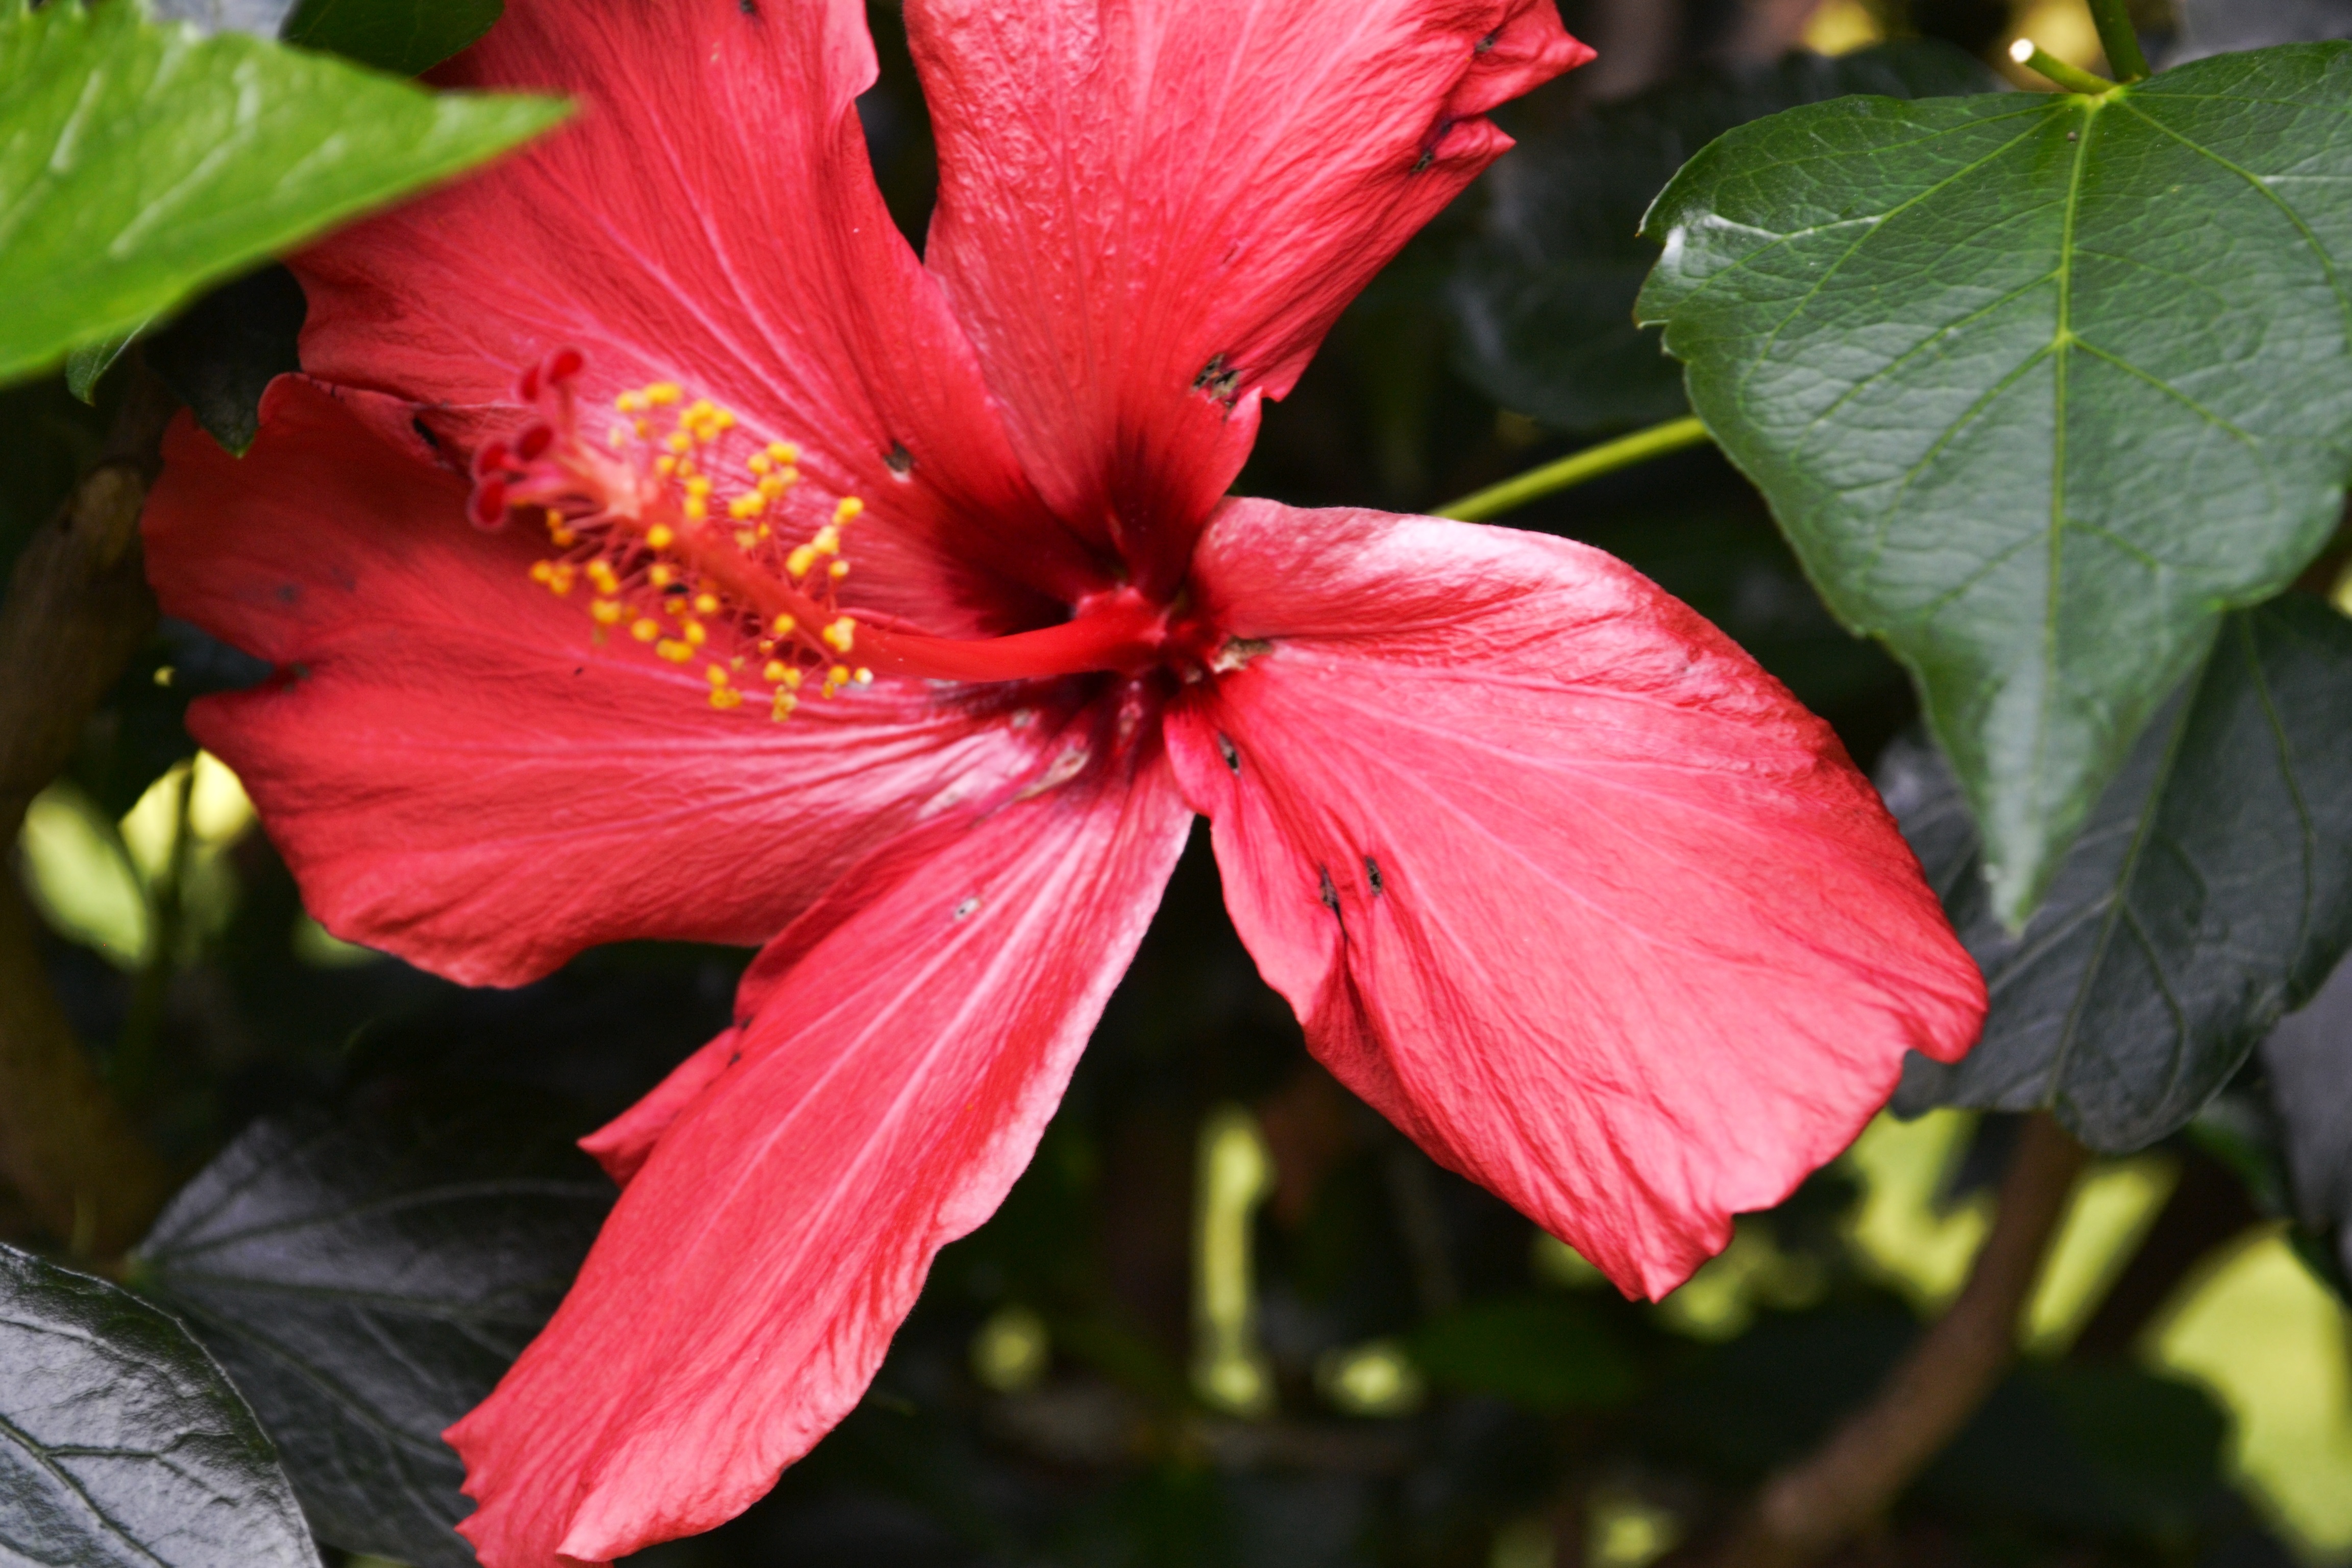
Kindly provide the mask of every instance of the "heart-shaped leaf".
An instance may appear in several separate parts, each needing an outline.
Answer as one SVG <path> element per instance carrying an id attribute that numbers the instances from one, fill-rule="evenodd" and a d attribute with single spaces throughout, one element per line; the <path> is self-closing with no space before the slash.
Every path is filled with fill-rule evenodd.
<path id="1" fill-rule="evenodd" d="M 2007 1110 L 2051 1110 L 2088 1145 L 2112 1152 L 2140 1148 L 2182 1125 L 2223 1085 L 2279 1017 L 2312 995 L 2352 940 L 2352 621 L 2300 595 L 2228 617 L 2200 675 L 2147 729 L 2058 871 L 2050 898 L 2021 936 L 2011 937 L 1995 915 L 1979 868 L 1978 836 L 1948 767 L 1923 741 L 1898 742 L 1881 766 L 1881 787 L 1988 982 L 1991 1002 L 1982 1042 L 1956 1066 L 1910 1057 L 1894 1105 L 1906 1115 L 1945 1104 Z"/>
<path id="2" fill-rule="evenodd" d="M 0 0 L 0 380 L 42 370 L 79 346 L 122 337 L 209 285 L 349 217 L 480 162 L 550 127 L 565 112 L 556 100 L 469 94 L 435 95 L 336 60 L 231 31 L 205 37 L 190 26 L 152 24 L 131 0 L 89 5 L 67 0 L 29 10 L 25 0 Z"/>
<path id="3" fill-rule="evenodd" d="M 1731 128 L 1788 108 L 1859 92 L 1907 98 L 1990 91 L 1999 80 L 1973 57 L 1945 44 L 1908 40 L 1829 58 L 1802 51 L 1765 70 L 1708 73 L 1678 80 L 1526 136 L 1486 178 L 1489 199 L 1478 239 L 1466 248 L 1448 288 L 1461 368 L 1467 380 L 1506 406 L 1567 431 L 1596 430 L 1665 421 L 1687 411 L 1679 367 L 1660 351 L 1656 332 L 1635 326 L 1633 307 L 1660 247 L 1639 232 L 1652 201 L 1692 154 Z"/>
<path id="4" fill-rule="evenodd" d="M 613 1199 L 611 1184 L 564 1138 L 499 1104 L 486 1103 L 389 1132 L 355 1131 L 315 1112 L 253 1125 L 179 1194 L 139 1251 L 140 1286 L 171 1304 L 237 1381 L 279 1446 L 313 1529 L 334 1544 L 427 1568 L 469 1568 L 474 1555 L 450 1527 L 470 1509 L 458 1491 L 463 1468 L 439 1434 L 484 1397 L 560 1300 Z"/>
<path id="5" fill-rule="evenodd" d="M 2032 910 L 2086 813 L 2155 710 L 2205 655 L 2222 613 L 2278 594 L 2333 533 L 2352 453 L 2352 45 L 2312 44 L 2208 59 L 2103 95 L 1999 95 L 1912 101 L 1864 97 L 1795 110 L 1735 131 L 1698 155 L 1661 196 L 1646 228 L 1666 247 L 1640 306 L 1685 366 L 1694 408 L 1768 498 L 1829 605 L 1853 629 L 1884 638 L 1918 679 L 1929 719 L 1983 827 L 1995 909 L 2013 927 Z"/>
<path id="6" fill-rule="evenodd" d="M 0 1562 L 91 1568 L 317 1568 L 319 1559 L 289 1486 L 263 1432 L 220 1371 L 177 1322 L 117 1288 L 0 1246 Z"/>

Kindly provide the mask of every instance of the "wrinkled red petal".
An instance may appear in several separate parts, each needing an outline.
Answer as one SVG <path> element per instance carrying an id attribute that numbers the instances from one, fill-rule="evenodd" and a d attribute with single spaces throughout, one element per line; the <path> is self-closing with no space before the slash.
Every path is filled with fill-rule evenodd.
<path id="1" fill-rule="evenodd" d="M 1320 1059 L 1446 1164 L 1503 1195 L 1635 1292 L 1662 1296 L 1728 1238 L 1731 1215 L 1769 1206 L 1845 1145 L 1892 1090 L 1906 1048 L 1949 1061 L 1975 1041 L 1985 1004 L 1982 984 L 1881 803 L 1826 728 L 1721 634 L 1619 561 L 1564 540 L 1459 523 L 1233 501 L 1204 537 L 1195 578 L 1210 614 L 1236 636 L 1272 644 L 1187 698 L 1169 721 L 1171 756 L 1188 799 L 1211 816 L 1230 911 L 1265 976 L 1297 1009 Z"/>
<path id="2" fill-rule="evenodd" d="M 1045 513 L 1020 473 L 967 341 L 880 202 L 853 101 L 877 74 L 861 0 L 513 1 L 486 39 L 436 75 L 445 86 L 548 89 L 574 98 L 581 110 L 570 125 L 473 177 L 338 234 L 293 260 L 310 300 L 301 356 L 312 374 L 437 405 L 432 422 L 460 443 L 514 423 L 516 372 L 556 350 L 585 350 L 578 388 L 592 408 L 628 387 L 670 380 L 731 408 L 761 438 L 798 442 L 808 511 L 821 517 L 843 493 L 867 500 L 857 568 L 865 600 L 944 635 L 1002 630 L 1028 613 L 1006 581 L 1064 591 L 1094 583 L 1078 541 Z"/>
<path id="3" fill-rule="evenodd" d="M 1125 533 L 1146 588 L 1172 584 L 1194 533 L 1239 469 L 1255 437 L 1260 397 L 1286 395 L 1339 312 L 1401 245 L 1509 143 L 1479 112 L 1590 58 L 1561 28 L 1550 0 L 1141 0 L 1112 5 L 1095 0 L 910 0 L 906 12 L 940 150 L 940 194 L 926 252 L 977 346 L 1028 470 L 1064 516 Z"/>
<path id="4" fill-rule="evenodd" d="M 828 931 L 778 981 L 630 1184 L 563 1306 L 486 1404 L 450 1431 L 481 1508 L 461 1526 L 488 1568 L 602 1563 L 660 1541 L 706 1530 L 741 1510 L 857 1402 L 940 1247 L 987 1217 L 1029 1158 L 1100 1009 L 1142 935 L 1191 822 L 1158 753 L 1107 759 L 1068 784 L 1008 806 Z"/>
<path id="5" fill-rule="evenodd" d="M 789 724 L 710 710 L 699 672 L 665 665 L 625 638 L 597 647 L 580 595 L 559 601 L 527 579 L 533 551 L 522 530 L 483 535 L 465 522 L 466 481 L 389 444 L 406 428 L 406 405 L 282 377 L 264 399 L 261 433 L 245 458 L 232 458 L 183 417 L 166 443 L 166 470 L 144 513 L 149 568 L 165 610 L 279 666 L 278 680 L 193 705 L 191 728 L 245 780 L 314 911 L 333 931 L 468 983 L 518 984 L 596 942 L 652 936 L 749 943 L 765 940 L 825 893 L 845 868 L 906 833 L 947 830 L 1049 765 L 1057 717 L 942 700 L 921 683 L 886 682 L 804 708 Z"/>

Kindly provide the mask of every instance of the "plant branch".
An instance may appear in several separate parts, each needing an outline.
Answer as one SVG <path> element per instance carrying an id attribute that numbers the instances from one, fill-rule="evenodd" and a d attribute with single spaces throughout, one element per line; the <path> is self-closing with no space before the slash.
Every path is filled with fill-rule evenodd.
<path id="1" fill-rule="evenodd" d="M 2010 56 L 2013 62 L 2033 71 L 2064 90 L 2081 95 L 2100 96 L 2113 90 L 2117 84 L 2063 61 L 2026 38 L 2020 37 L 2011 47 Z"/>
<path id="2" fill-rule="evenodd" d="M 2147 79 L 2151 73 L 2149 65 L 2142 50 L 2125 0 L 2089 0 L 2089 7 L 2110 68 L 2121 82 L 2129 83 Z"/>
<path id="3" fill-rule="evenodd" d="M 1671 421 L 1585 449 L 1438 508 L 1436 516 L 1465 521 L 1486 521 L 1544 497 L 1637 464 L 1706 442 L 1711 437 L 1701 421 L 1694 416 Z"/>
<path id="4" fill-rule="evenodd" d="M 156 614 L 138 546 L 138 521 L 147 487 L 158 470 L 160 437 L 173 404 L 168 392 L 142 366 L 135 373 L 100 464 L 80 480 L 53 522 L 26 544 L 0 605 L 0 844 L 13 844 L 28 805 L 68 761 L 86 721 L 152 631 Z M 39 930 L 12 877 L 0 877 L 0 1173 L 39 1222 L 83 1256 L 109 1256 L 136 1240 L 167 1193 L 166 1170 L 101 1082 L 57 1001 L 43 962 Z"/>
<path id="5" fill-rule="evenodd" d="M 2016 1356 L 2021 1320 L 2049 1244 L 2088 1154 L 2048 1113 L 2037 1113 L 2025 1124 L 2001 1187 L 1994 1226 L 1958 1298 L 1895 1367 L 1871 1403 L 1850 1415 L 1814 1454 L 1767 1479 L 1753 1504 L 1712 1557 L 1727 1568 L 1793 1568 L 1817 1560 L 1885 1512 L 1906 1487 L 1962 1427 L 1996 1386 Z"/>

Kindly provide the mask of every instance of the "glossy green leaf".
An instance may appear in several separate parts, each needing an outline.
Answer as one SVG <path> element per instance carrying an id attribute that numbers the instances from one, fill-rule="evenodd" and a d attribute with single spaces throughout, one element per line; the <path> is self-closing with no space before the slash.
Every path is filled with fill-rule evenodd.
<path id="1" fill-rule="evenodd" d="M 502 14 L 503 0 L 301 0 L 286 22 L 282 36 L 287 42 L 338 54 L 401 75 L 415 75 L 455 54 L 483 36 Z"/>
<path id="2" fill-rule="evenodd" d="M 139 1251 L 140 1287 L 171 1304 L 234 1377 L 278 1442 L 313 1529 L 334 1544 L 427 1568 L 467 1568 L 473 1554 L 450 1527 L 470 1509 L 458 1491 L 463 1468 L 439 1434 L 481 1400 L 554 1309 L 614 1198 L 611 1184 L 557 1130 L 485 1100 L 467 1110 L 386 1129 L 380 1116 L 363 1131 L 315 1114 L 264 1121 L 249 1129 L 179 1194 Z"/>
<path id="3" fill-rule="evenodd" d="M 1930 721 L 1984 827 L 1996 909 L 2013 926 L 2032 912 L 2085 815 L 2157 708 L 2202 658 L 2224 611 L 2276 595 L 2333 533 L 2352 458 L 2352 46 L 2319 43 L 2204 60 L 2098 98 L 2015 94 L 1910 102 L 1860 98 L 1792 110 L 1732 132 L 1697 157 L 1662 195 L 1647 226 L 1667 247 L 1640 307 L 1686 367 L 1694 405 L 1734 459 L 1762 488 L 1831 607 L 1854 629 L 1884 638 L 1917 678 Z"/>
<path id="4" fill-rule="evenodd" d="M 430 93 L 341 62 L 232 32 L 205 37 L 188 24 L 149 24 L 132 0 L 59 1 L 28 11 L 23 0 L 0 0 L 0 378 L 16 378 L 58 362 L 73 348 L 130 331 L 215 282 L 363 211 L 454 174 L 550 127 L 566 111 L 559 101 L 536 98 Z"/>
<path id="5" fill-rule="evenodd" d="M 1686 412 L 1681 371 L 1659 347 L 1657 332 L 1636 327 L 1633 312 L 1643 281 L 1659 257 L 1659 245 L 1640 234 L 1644 212 L 1690 155 L 1731 128 L 1788 108 L 1859 92 L 1908 98 L 1990 91 L 1999 81 L 1975 58 L 1947 45 L 1914 41 L 1865 49 L 1833 58 L 1801 52 L 1762 72 L 1711 73 L 1675 82 L 1526 136 L 1487 179 L 1488 203 L 1478 239 L 1465 249 L 1447 291 L 1465 377 L 1501 405 L 1563 430 L 1591 431 L 1662 422 Z"/>
<path id="6" fill-rule="evenodd" d="M 317 1568 L 318 1555 L 268 1440 L 219 1369 L 177 1322 L 119 1289 L 0 1246 L 0 1562 L 89 1568 Z"/>
<path id="7" fill-rule="evenodd" d="M 2008 1110 L 2051 1110 L 2092 1148 L 2118 1152 L 2143 1147 L 2186 1123 L 2228 1080 L 2281 1016 L 2310 997 L 2352 940 L 2352 621 L 2299 595 L 2227 618 L 2203 670 L 2147 729 L 2058 871 L 2050 898 L 2020 937 L 2002 929 L 1979 869 L 1978 837 L 1948 769 L 1923 742 L 1898 742 L 1881 768 L 1881 786 L 1988 982 L 1992 1002 L 1982 1041 L 1957 1066 L 1910 1058 L 1895 1107 L 1908 1115 L 1942 1104 Z"/>

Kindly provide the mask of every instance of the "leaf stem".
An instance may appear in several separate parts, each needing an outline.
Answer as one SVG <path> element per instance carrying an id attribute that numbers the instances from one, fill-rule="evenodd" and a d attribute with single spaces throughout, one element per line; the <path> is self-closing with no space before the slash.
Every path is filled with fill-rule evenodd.
<path id="1" fill-rule="evenodd" d="M 1692 416 L 1654 426 L 1570 455 L 1438 508 L 1433 515 L 1464 521 L 1486 521 L 1544 497 L 1604 475 L 1707 441 L 1710 436 L 1701 420 Z"/>
<path id="2" fill-rule="evenodd" d="M 2088 0 L 2089 6 L 2110 68 L 2121 82 L 2129 83 L 2147 79 L 2152 73 L 2129 16 L 2126 0 Z"/>
<path id="3" fill-rule="evenodd" d="M 2074 66 L 2050 54 L 2028 38 L 2021 37 L 2011 46 L 2010 54 L 2012 60 L 2042 76 L 2064 90 L 2083 95 L 2100 96 L 2116 89 L 2116 83 Z"/>

